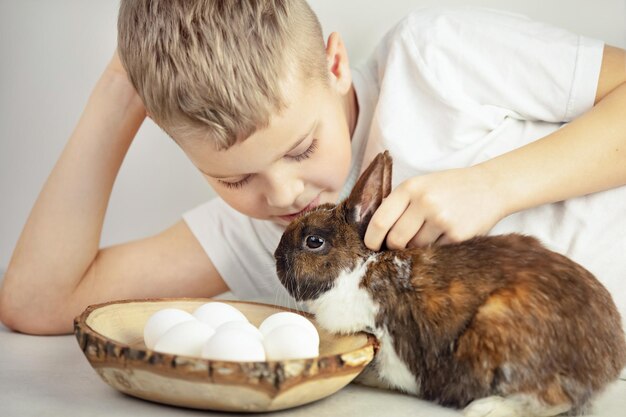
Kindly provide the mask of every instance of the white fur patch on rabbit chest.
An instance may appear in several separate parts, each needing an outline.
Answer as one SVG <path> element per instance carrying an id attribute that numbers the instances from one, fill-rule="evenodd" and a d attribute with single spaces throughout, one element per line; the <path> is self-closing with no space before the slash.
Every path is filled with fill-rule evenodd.
<path id="1" fill-rule="evenodd" d="M 357 265 L 353 270 L 342 272 L 336 279 L 332 288 L 313 300 L 307 302 L 310 311 L 314 312 L 317 322 L 328 331 L 335 333 L 352 333 L 362 331 L 374 333 L 380 342 L 380 349 L 375 358 L 378 375 L 391 386 L 408 393 L 417 394 L 419 389 L 415 376 L 410 371 L 406 365 L 398 356 L 386 328 L 382 329 L 375 326 L 375 319 L 379 310 L 379 306 L 372 298 L 368 291 L 359 286 L 366 273 L 369 264 L 376 260 L 376 255 L 372 255 L 364 262 Z"/>
<path id="2" fill-rule="evenodd" d="M 343 271 L 335 280 L 332 288 L 322 294 L 317 298 L 306 303 L 311 311 L 315 313 L 317 322 L 328 331 L 335 333 L 352 333 L 362 331 L 368 328 L 375 328 L 375 318 L 378 312 L 379 308 L 365 288 L 360 288 L 359 285 L 367 270 L 368 265 L 375 260 L 376 255 L 372 255 L 364 262 L 359 263 L 352 271 Z"/>

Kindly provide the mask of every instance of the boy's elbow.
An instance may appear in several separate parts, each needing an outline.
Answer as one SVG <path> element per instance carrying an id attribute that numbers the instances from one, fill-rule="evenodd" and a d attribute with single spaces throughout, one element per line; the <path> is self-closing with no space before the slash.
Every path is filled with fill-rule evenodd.
<path id="1" fill-rule="evenodd" d="M 28 311 L 29 307 L 21 308 L 14 308 L 10 302 L 6 302 L 4 296 L 0 292 L 0 322 L 9 329 L 16 332 L 34 335 L 55 335 L 72 333 L 73 327 L 73 321 L 64 321 L 57 317 L 46 316 L 32 313 Z"/>
<path id="2" fill-rule="evenodd" d="M 0 290 L 0 322 L 9 329 L 21 333 L 36 335 L 51 335 L 68 333 L 72 332 L 73 322 L 65 320 L 58 314 L 53 314 L 44 311 L 36 306 L 36 300 L 32 303 L 21 301 L 24 297 L 19 294 L 15 294 L 4 286 Z"/>
<path id="3" fill-rule="evenodd" d="M 7 328 L 13 331 L 24 333 L 35 334 L 29 331 L 32 326 L 28 323 L 20 318 L 20 314 L 11 309 L 7 304 L 4 299 L 0 299 L 0 322 Z"/>
<path id="4" fill-rule="evenodd" d="M 6 295 L 6 291 L 2 288 L 0 288 L 0 323 L 1 323 L 8 328 L 14 330 L 14 321 L 12 315 L 11 317 L 11 312 L 7 305 Z"/>
<path id="5" fill-rule="evenodd" d="M 19 312 L 10 296 L 9 291 L 5 288 L 0 288 L 0 321 L 5 326 L 10 329 L 16 331 L 21 331 L 22 324 L 19 320 L 20 316 Z"/>

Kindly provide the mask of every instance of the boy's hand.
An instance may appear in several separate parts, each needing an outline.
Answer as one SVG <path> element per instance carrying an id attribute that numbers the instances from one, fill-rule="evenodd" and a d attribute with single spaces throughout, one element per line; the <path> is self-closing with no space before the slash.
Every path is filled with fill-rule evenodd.
<path id="1" fill-rule="evenodd" d="M 105 73 L 115 78 L 123 77 L 124 80 L 128 82 L 128 87 L 133 90 L 134 95 L 138 95 L 131 83 L 127 73 L 123 65 L 120 60 L 117 48 L 116 48 L 113 55 L 110 60 L 105 69 Z M 146 113 L 146 117 L 150 118 L 151 117 L 149 113 Z"/>
<path id="2" fill-rule="evenodd" d="M 408 179 L 391 192 L 374 214 L 367 229 L 364 240 L 367 247 L 373 250 L 379 250 L 384 240 L 389 249 L 402 249 L 408 247 L 420 247 L 434 242 L 441 243 L 458 242 L 487 232 L 505 215 L 501 203 L 485 171 L 479 165 L 470 168 L 449 170 Z"/>

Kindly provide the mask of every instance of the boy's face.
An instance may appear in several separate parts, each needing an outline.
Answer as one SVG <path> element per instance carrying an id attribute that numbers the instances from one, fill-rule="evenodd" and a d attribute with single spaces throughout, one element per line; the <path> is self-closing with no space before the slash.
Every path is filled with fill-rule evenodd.
<path id="1" fill-rule="evenodd" d="M 325 88 L 315 83 L 299 83 L 288 92 L 288 106 L 281 115 L 273 118 L 267 128 L 258 131 L 245 140 L 224 151 L 217 151 L 208 143 L 201 141 L 181 141 L 183 149 L 194 164 L 203 174 L 216 193 L 233 208 L 250 217 L 272 221 L 285 226 L 302 211 L 326 203 L 336 203 L 349 171 L 351 159 L 351 148 L 350 139 L 355 117 L 355 98 L 353 89 L 334 83 Z"/>

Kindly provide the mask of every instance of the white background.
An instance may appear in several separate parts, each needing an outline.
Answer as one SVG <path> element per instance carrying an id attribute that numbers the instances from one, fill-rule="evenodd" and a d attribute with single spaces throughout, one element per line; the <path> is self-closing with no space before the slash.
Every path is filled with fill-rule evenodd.
<path id="1" fill-rule="evenodd" d="M 0 270 L 8 264 L 15 243 L 38 194 L 80 115 L 92 88 L 115 48 L 118 1 L 90 0 L 0 0 Z M 151 235 L 176 222 L 184 211 L 211 198 L 212 192 L 175 144 L 148 120 L 142 127 L 121 170 L 112 195 L 101 242 L 107 245 Z M 582 34 L 602 39 L 615 46 L 626 47 L 626 0 L 477 0 L 471 1 L 439 0 L 313 0 L 309 2 L 317 12 L 327 34 L 337 30 L 344 36 L 353 64 L 357 64 L 364 59 L 384 32 L 412 8 L 432 5 L 477 5 L 519 12 Z"/>

